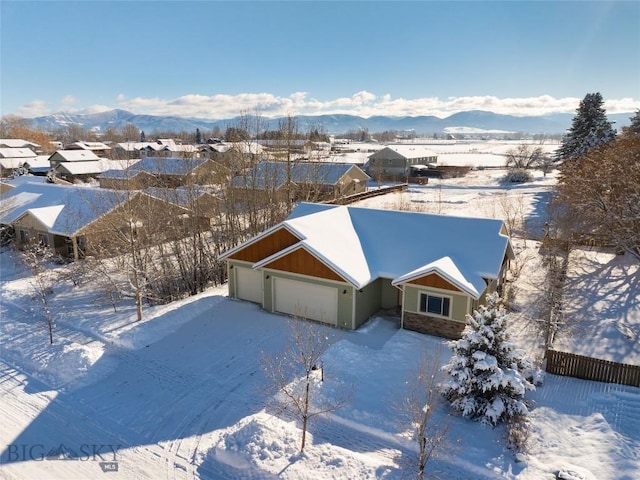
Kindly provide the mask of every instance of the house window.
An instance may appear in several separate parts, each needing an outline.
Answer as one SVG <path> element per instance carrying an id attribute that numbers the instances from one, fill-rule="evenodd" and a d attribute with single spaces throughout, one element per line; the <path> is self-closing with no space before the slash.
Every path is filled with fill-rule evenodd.
<path id="1" fill-rule="evenodd" d="M 38 234 L 40 246 L 49 247 L 49 236 L 46 234 Z"/>
<path id="2" fill-rule="evenodd" d="M 20 242 L 23 244 L 29 243 L 29 235 L 28 231 L 22 230 L 20 230 Z"/>
<path id="3" fill-rule="evenodd" d="M 433 314 L 446 317 L 450 317 L 450 305 L 451 299 L 448 297 L 443 297 L 431 294 L 421 293 L 420 296 L 420 300 L 419 311 L 425 313 Z"/>

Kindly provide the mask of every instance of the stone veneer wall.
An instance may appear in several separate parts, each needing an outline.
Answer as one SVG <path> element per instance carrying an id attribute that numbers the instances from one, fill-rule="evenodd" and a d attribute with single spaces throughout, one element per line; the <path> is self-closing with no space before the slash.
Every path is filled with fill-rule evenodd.
<path id="1" fill-rule="evenodd" d="M 403 325 L 405 329 L 438 336 L 451 339 L 457 339 L 461 338 L 462 332 L 466 324 L 463 322 L 449 320 L 418 314 L 407 312 L 405 310 L 404 315 Z"/>

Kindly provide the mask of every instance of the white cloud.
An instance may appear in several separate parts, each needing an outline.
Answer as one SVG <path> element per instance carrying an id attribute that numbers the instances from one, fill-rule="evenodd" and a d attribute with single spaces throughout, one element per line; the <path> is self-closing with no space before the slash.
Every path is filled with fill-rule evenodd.
<path id="1" fill-rule="evenodd" d="M 52 113 L 45 101 L 36 99 L 31 102 L 20 107 L 15 113 L 16 115 L 27 118 L 30 118 L 47 115 Z"/>
<path id="2" fill-rule="evenodd" d="M 61 99 L 59 103 L 64 106 L 72 105 L 76 103 L 77 101 L 76 97 L 75 97 L 72 95 L 67 95 Z"/>
<path id="3" fill-rule="evenodd" d="M 99 113 L 111 110 L 114 108 L 104 105 L 92 105 L 79 110 L 77 110 L 76 113 L 85 114 L 92 114 Z"/>
<path id="4" fill-rule="evenodd" d="M 547 95 L 519 98 L 499 98 L 494 96 L 438 97 L 426 97 L 410 99 L 401 97 L 395 98 L 389 93 L 379 95 L 363 90 L 352 95 L 326 100 L 320 100 L 303 91 L 292 93 L 288 96 L 279 96 L 269 93 L 243 93 L 234 95 L 222 94 L 213 95 L 189 94 L 175 98 L 145 97 L 130 98 L 122 93 L 118 95 L 114 106 L 97 105 L 67 110 L 85 113 L 94 113 L 116 108 L 121 108 L 138 114 L 167 115 L 208 119 L 225 119 L 248 113 L 258 113 L 266 117 L 276 117 L 286 115 L 352 114 L 367 117 L 375 115 L 404 116 L 432 115 L 442 118 L 461 111 L 482 110 L 518 116 L 531 116 L 558 113 L 574 113 L 581 99 L 572 97 L 558 98 Z M 640 101 L 632 98 L 606 99 L 605 106 L 607 113 L 633 112 L 640 108 Z M 44 115 L 51 113 L 45 101 L 35 100 L 17 110 L 16 114 L 27 117 Z M 68 95 L 69 102 L 74 98 Z"/>

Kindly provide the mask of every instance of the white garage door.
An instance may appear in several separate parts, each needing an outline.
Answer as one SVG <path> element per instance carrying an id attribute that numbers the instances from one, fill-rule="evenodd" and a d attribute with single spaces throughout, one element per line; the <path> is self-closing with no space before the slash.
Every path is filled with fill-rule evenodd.
<path id="1" fill-rule="evenodd" d="M 236 296 L 240 299 L 246 300 L 262 304 L 262 272 L 258 270 L 254 270 L 250 268 L 235 266 L 236 272 Z"/>
<path id="2" fill-rule="evenodd" d="M 274 288 L 275 304 L 275 310 L 279 312 L 303 317 L 329 324 L 337 325 L 337 318 L 338 289 L 334 287 L 329 287 L 311 284 L 303 282 L 280 278 L 274 278 L 275 282 Z"/>

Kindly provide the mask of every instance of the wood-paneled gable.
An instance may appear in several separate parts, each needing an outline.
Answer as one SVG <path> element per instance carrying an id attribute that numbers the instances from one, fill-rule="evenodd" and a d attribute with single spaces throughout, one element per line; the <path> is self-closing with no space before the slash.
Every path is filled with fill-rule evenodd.
<path id="1" fill-rule="evenodd" d="M 300 248 L 264 266 L 266 268 L 305 275 L 344 282 L 346 281 L 323 263 L 302 248 Z"/>
<path id="2" fill-rule="evenodd" d="M 431 273 L 431 274 L 415 279 L 410 282 L 411 284 L 424 286 L 459 292 L 463 291 L 435 273 Z"/>
<path id="3" fill-rule="evenodd" d="M 255 263 L 300 241 L 300 239 L 295 236 L 283 227 L 275 231 L 263 238 L 249 245 L 235 253 L 228 258 L 232 259 L 246 261 Z"/>

